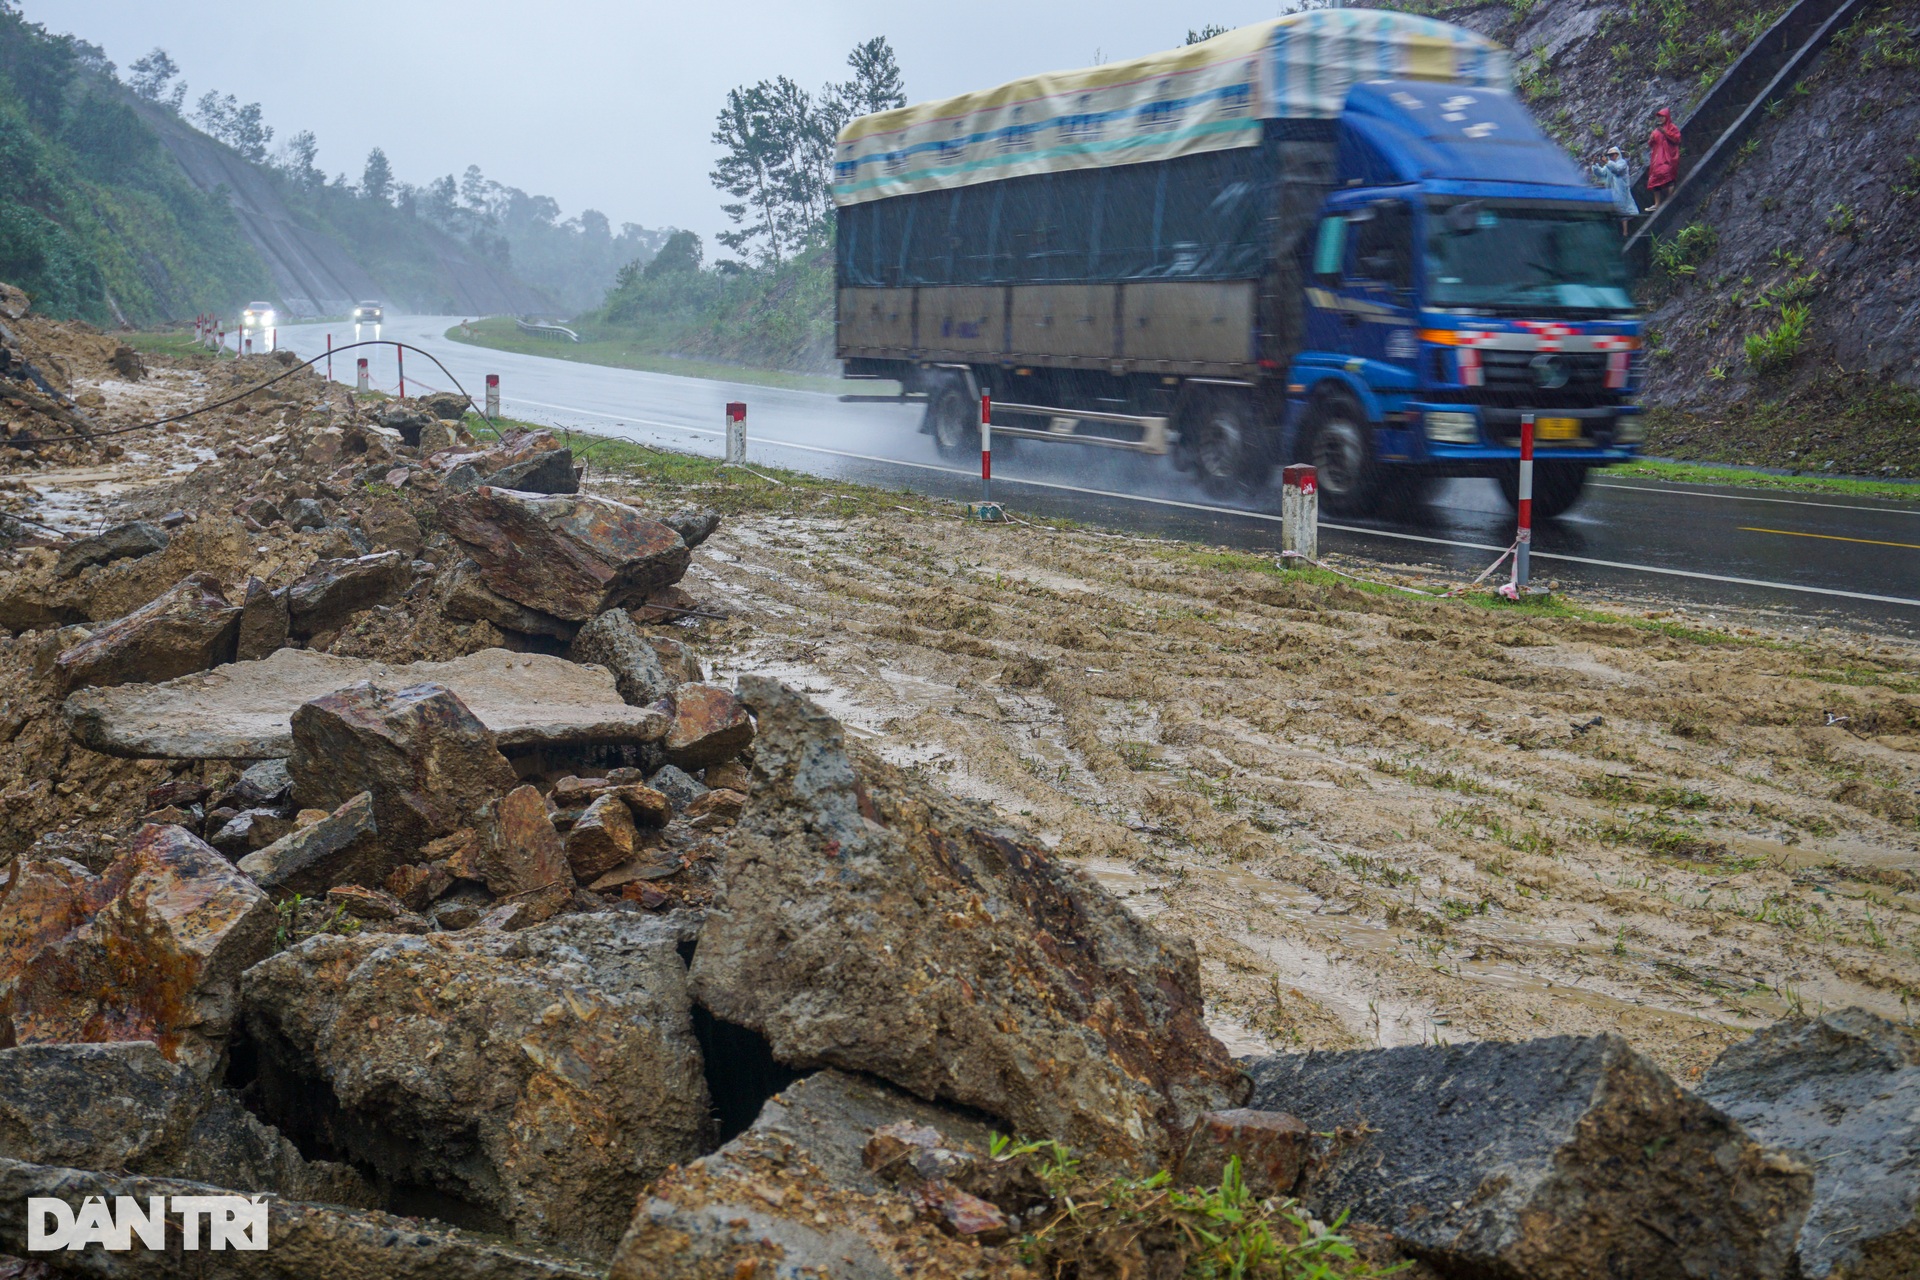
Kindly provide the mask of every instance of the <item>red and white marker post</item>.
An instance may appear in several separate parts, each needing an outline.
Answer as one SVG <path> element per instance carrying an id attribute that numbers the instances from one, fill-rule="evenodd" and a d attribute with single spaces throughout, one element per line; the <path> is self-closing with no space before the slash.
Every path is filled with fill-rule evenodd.
<path id="1" fill-rule="evenodd" d="M 369 360 L 365 357 L 359 357 L 357 361 L 357 383 L 356 388 L 358 392 L 365 393 L 369 391 Z"/>
<path id="2" fill-rule="evenodd" d="M 980 409 L 981 448 L 982 500 L 983 508 L 991 506 L 991 457 L 992 401 L 990 390 L 982 390 Z"/>
<path id="3" fill-rule="evenodd" d="M 398 399 L 402 401 L 406 400 L 404 374 L 404 349 L 396 345 L 396 358 L 398 374 Z"/>
<path id="4" fill-rule="evenodd" d="M 745 465 L 746 441 L 744 423 L 746 415 L 746 404 L 742 402 L 727 402 L 725 409 L 725 465 Z"/>
<path id="5" fill-rule="evenodd" d="M 1311 464 L 1291 464 L 1284 468 L 1282 474 L 1282 564 L 1317 562 L 1317 524 L 1318 516 L 1317 469 Z"/>
<path id="6" fill-rule="evenodd" d="M 333 371 L 332 356 L 333 346 L 331 334 L 329 332 L 326 336 L 327 362 L 327 381 L 333 381 Z"/>
<path id="7" fill-rule="evenodd" d="M 500 392 L 499 387 L 500 378 L 498 374 L 486 374 L 485 379 L 485 416 L 490 419 L 496 419 L 499 415 Z"/>
<path id="8" fill-rule="evenodd" d="M 1531 412 L 1522 415 L 1517 506 L 1517 535 L 1512 584 L 1516 595 L 1527 590 L 1530 574 L 1530 546 L 1531 542 L 1535 420 Z"/>

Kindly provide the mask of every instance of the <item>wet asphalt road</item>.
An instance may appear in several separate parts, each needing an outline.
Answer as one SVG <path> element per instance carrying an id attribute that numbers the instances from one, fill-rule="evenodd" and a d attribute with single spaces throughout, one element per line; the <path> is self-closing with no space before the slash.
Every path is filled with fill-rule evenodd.
<path id="1" fill-rule="evenodd" d="M 1577 591 L 1708 609 L 1776 611 L 1802 623 L 1864 622 L 1902 632 L 1920 631 L 1920 506 L 1864 499 L 1765 494 L 1712 486 L 1674 485 L 1597 473 L 1578 507 L 1534 532 L 1534 576 Z M 503 415 L 695 452 L 720 454 L 726 401 L 747 402 L 748 461 L 960 499 L 979 497 L 978 469 L 940 459 L 929 437 L 918 434 L 918 406 L 841 404 L 831 395 L 626 370 L 482 349 L 444 338 L 455 317 L 393 319 L 380 335 L 431 351 L 452 375 L 414 353 L 405 354 L 408 390 L 449 389 L 454 378 L 479 401 L 487 372 L 501 375 Z M 1279 548 L 1278 489 L 1243 510 L 1219 505 L 1159 460 L 1088 448 L 1018 442 L 1021 447 L 996 449 L 994 496 L 1011 509 L 1264 551 Z M 1470 579 L 1513 539 L 1513 516 L 1491 480 L 1448 481 L 1428 504 L 1365 521 L 1323 519 L 1322 548 Z M 306 356 L 353 341 L 350 324 L 283 327 L 280 343 Z M 355 356 L 368 355 L 373 386 L 394 391 L 398 376 L 393 348 L 365 348 L 334 359 L 334 377 L 350 383 Z"/>

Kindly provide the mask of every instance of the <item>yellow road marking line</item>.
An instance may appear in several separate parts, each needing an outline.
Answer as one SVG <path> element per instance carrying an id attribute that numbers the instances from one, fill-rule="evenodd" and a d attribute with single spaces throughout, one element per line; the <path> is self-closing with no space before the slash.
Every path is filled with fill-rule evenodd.
<path id="1" fill-rule="evenodd" d="M 1848 542 L 1853 543 L 1920 550 L 1920 544 L 1911 544 L 1899 542 L 1856 538 L 1807 532 L 1742 526 L 1739 531 L 1754 532 Z"/>

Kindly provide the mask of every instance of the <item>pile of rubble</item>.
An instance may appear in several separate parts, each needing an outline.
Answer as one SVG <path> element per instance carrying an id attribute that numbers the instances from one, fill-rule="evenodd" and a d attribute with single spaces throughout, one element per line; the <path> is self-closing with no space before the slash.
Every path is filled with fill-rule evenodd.
<path id="1" fill-rule="evenodd" d="M 546 432 L 475 441 L 451 404 L 366 411 L 296 379 L 277 431 L 133 502 L 127 523 L 20 551 L 0 590 L 11 739 L 53 789 L 16 786 L 0 912 L 0 1189 L 0 1273 L 112 1276 L 651 1277 L 1201 1274 L 1194 1240 L 1134 1228 L 1101 1242 L 1112 1268 L 1059 1271 L 1038 1241 L 1104 1186 L 1170 1169 L 1179 1185 L 1220 1185 L 1234 1163 L 1253 1197 L 1299 1201 L 1302 1222 L 1348 1214 L 1374 1255 L 1465 1277 L 1908 1275 L 1920 1261 L 1920 1038 L 1859 1012 L 1781 1025 L 1736 1048 L 1690 1093 L 1615 1035 L 1234 1060 L 1208 1030 L 1194 947 L 1156 931 L 1016 825 L 860 749 L 816 703 L 771 678 L 709 684 L 693 646 L 706 607 L 677 585 L 718 518 L 699 510 L 659 518 L 583 491 L 572 452 Z M 205 1253 L 170 1214 L 163 1250 L 31 1252 L 27 1197 L 58 1197 L 109 1240 L 104 1204 L 228 1191 L 271 1196 L 267 1251 Z M 993 1132 L 1065 1145 L 1048 1176 Z M 58 809 L 66 823 L 26 832 L 16 824 Z"/>

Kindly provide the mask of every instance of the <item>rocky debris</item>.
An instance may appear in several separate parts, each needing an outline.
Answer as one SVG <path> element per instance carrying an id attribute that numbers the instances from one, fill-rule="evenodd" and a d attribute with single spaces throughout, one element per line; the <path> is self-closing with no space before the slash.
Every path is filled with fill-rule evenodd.
<path id="1" fill-rule="evenodd" d="M 275 809 L 255 808 L 239 812 L 222 824 L 208 839 L 208 843 L 227 857 L 237 860 L 254 851 L 265 848 L 289 834 L 294 824 Z"/>
<path id="2" fill-rule="evenodd" d="M 707 792 L 708 788 L 681 768 L 668 764 L 655 771 L 648 779 L 647 786 L 665 796 L 676 811 L 681 811 Z"/>
<path id="3" fill-rule="evenodd" d="M 929 1131 L 945 1148 L 985 1152 L 992 1136 L 987 1125 L 960 1113 L 924 1102 L 882 1084 L 830 1070 L 812 1075 L 769 1100 L 749 1129 L 712 1154 L 666 1174 L 650 1187 L 611 1263 L 608 1280 L 710 1280 L 714 1277 L 822 1274 L 841 1280 L 887 1280 L 916 1275 L 1010 1275 L 1015 1260 L 958 1240 L 920 1218 L 925 1201 L 869 1168 L 864 1156 L 875 1133 L 905 1127 Z"/>
<path id="4" fill-rule="evenodd" d="M 464 826 L 473 812 L 515 786 L 516 777 L 490 730 L 444 685 L 423 683 L 394 691 L 365 680 L 303 704 L 291 717 L 293 748 L 289 762 L 296 805 L 335 809 L 361 793 L 370 793 L 381 842 L 395 853 L 409 855 L 421 845 Z M 376 879 L 355 881 L 378 886 L 390 868 L 382 866 Z"/>
<path id="5" fill-rule="evenodd" d="M 675 688 L 672 695 L 673 713 L 663 744 L 669 764 L 691 771 L 736 755 L 753 741 L 754 726 L 746 708 L 731 691 L 709 684 L 686 684 Z"/>
<path id="6" fill-rule="evenodd" d="M 696 548 L 707 540 L 718 527 L 722 518 L 718 512 L 707 508 L 696 508 L 677 512 L 667 517 L 663 522 L 678 533 L 689 549 Z"/>
<path id="7" fill-rule="evenodd" d="M 649 706 L 669 696 L 680 682 L 667 672 L 658 652 L 625 609 L 608 610 L 581 627 L 572 642 L 567 655 L 574 662 L 596 664 L 611 671 L 621 698 L 632 706 Z"/>
<path id="8" fill-rule="evenodd" d="M 196 572 L 138 610 L 97 627 L 88 638 L 59 655 L 55 665 L 68 686 L 107 686 L 164 681 L 232 661 L 241 610 L 227 602 L 216 576 Z"/>
<path id="9" fill-rule="evenodd" d="M 396 1182 L 432 1186 L 519 1237 L 607 1255 L 629 1222 L 637 1194 L 648 1180 L 699 1155 L 711 1142 L 709 1103 L 675 922 L 623 913 L 572 916 L 510 935 L 484 930 L 424 937 L 314 937 L 254 967 L 243 982 L 248 1026 L 259 1047 L 261 1109 L 288 1129 L 342 1150 Z"/>
<path id="10" fill-rule="evenodd" d="M 264 889 L 277 894 L 300 893 L 313 898 L 340 884 L 382 885 L 402 854 L 382 840 L 371 792 L 363 792 L 346 801 L 320 821 L 297 828 L 275 842 L 239 859 L 238 868 Z"/>
<path id="11" fill-rule="evenodd" d="M 569 494 L 578 492 L 578 478 L 571 449 L 557 448 L 516 460 L 482 477 L 481 484 L 507 489 L 548 494 Z"/>
<path id="12" fill-rule="evenodd" d="M 671 820 L 673 809 L 671 800 L 662 792 L 650 786 L 637 783 L 627 783 L 616 786 L 613 792 L 623 801 L 630 811 L 636 823 L 644 826 L 663 827 Z"/>
<path id="13" fill-rule="evenodd" d="M 127 757 L 257 760 L 291 755 L 293 748 L 290 720 L 297 707 L 354 683 L 368 681 L 391 689 L 429 683 L 444 685 L 470 709 L 507 750 L 545 746 L 645 744 L 658 741 L 666 732 L 667 716 L 659 710 L 627 706 L 619 697 L 611 674 L 554 657 L 489 649 L 448 662 L 397 665 L 285 648 L 260 661 L 231 664 L 205 674 L 158 685 L 82 690 L 67 699 L 64 708 L 75 741 L 92 750 Z"/>
<path id="14" fill-rule="evenodd" d="M 245 586 L 237 635 L 235 659 L 242 662 L 265 658 L 287 645 L 291 632 L 291 615 L 287 591 L 273 591 L 258 577 L 249 577 Z"/>
<path id="15" fill-rule="evenodd" d="M 450 888 L 453 882 L 445 861 L 410 864 L 395 868 L 388 876 L 385 888 L 410 912 L 424 912 L 443 894 Z"/>
<path id="16" fill-rule="evenodd" d="M 284 759 L 261 760 L 244 770 L 229 791 L 227 799 L 246 805 L 278 806 L 291 797 L 292 778 Z"/>
<path id="17" fill-rule="evenodd" d="M 694 830 L 706 830 L 735 823 L 745 808 L 747 797 L 741 793 L 725 789 L 711 789 L 687 805 L 685 814 Z"/>
<path id="18" fill-rule="evenodd" d="M 269 1198 L 267 1250 L 209 1252 L 203 1228 L 200 1251 L 182 1251 L 183 1226 L 178 1211 L 168 1214 L 168 1250 L 111 1252 L 93 1248 L 71 1257 L 84 1260 L 85 1274 L 103 1280 L 289 1280 L 322 1275 L 331 1280 L 601 1280 L 603 1269 L 594 1262 L 414 1218 L 309 1201 Z M 145 1206 L 151 1197 L 233 1194 L 233 1188 L 182 1179 L 93 1172 L 0 1159 L 0 1247 L 27 1256 L 26 1198 L 54 1196 L 77 1208 L 90 1196 L 112 1203 L 124 1195 Z"/>
<path id="19" fill-rule="evenodd" d="M 840 725 L 806 698 L 768 678 L 743 677 L 740 696 L 758 717 L 753 796 L 727 851 L 724 892 L 709 916 L 691 969 L 697 995 L 716 1016 L 758 1031 L 785 1065 L 866 1071 L 924 1096 L 980 1108 L 1022 1133 L 1050 1134 L 1096 1165 L 1157 1166 L 1165 1163 L 1201 1112 L 1235 1107 L 1244 1100 L 1246 1081 L 1204 1024 L 1198 961 L 1190 942 L 1160 936 L 1077 871 L 1003 824 L 986 808 L 952 799 L 873 758 L 850 759 Z"/>
<path id="20" fill-rule="evenodd" d="M 0 283 L 0 315 L 10 320 L 18 320 L 26 317 L 31 308 L 30 296 L 24 291 L 10 284 Z"/>
<path id="21" fill-rule="evenodd" d="M 1260 1197 L 1290 1197 L 1314 1154 L 1314 1134 L 1301 1120 L 1286 1113 L 1244 1109 L 1203 1113 L 1193 1130 L 1179 1164 L 1179 1179 L 1183 1185 L 1209 1187 L 1221 1185 L 1229 1160 L 1239 1158 L 1242 1178 L 1249 1191 Z"/>
<path id="22" fill-rule="evenodd" d="M 0 904 L 0 1044 L 153 1040 L 169 1058 L 207 1070 L 223 1058 L 239 972 L 266 954 L 271 940 L 273 912 L 265 893 L 223 857 L 182 828 L 148 823 L 130 839 L 124 852 L 97 877 L 72 864 L 17 865 Z"/>
<path id="23" fill-rule="evenodd" d="M 509 899 L 516 912 L 502 919 L 503 927 L 523 928 L 551 917 L 571 900 L 573 877 L 568 861 L 566 847 L 553 824 L 543 797 L 535 787 L 523 784 L 477 812 L 471 856 L 472 869 L 492 893 Z"/>
<path id="24" fill-rule="evenodd" d="M 146 377 L 147 369 L 137 350 L 125 344 L 118 344 L 107 362 L 110 368 L 123 379 L 129 381 L 139 381 Z"/>
<path id="25" fill-rule="evenodd" d="M 632 814 L 626 803 L 617 793 L 607 793 L 592 801 L 570 828 L 565 839 L 565 855 L 576 879 L 587 884 L 632 859 L 639 837 Z"/>
<path id="26" fill-rule="evenodd" d="M 414 397 L 411 403 L 423 415 L 431 420 L 450 420 L 457 424 L 473 406 L 473 402 L 467 396 L 452 392 L 438 392 Z"/>
<path id="27" fill-rule="evenodd" d="M 1764 1143 L 1794 1151 L 1814 1168 L 1813 1204 L 1799 1236 L 1799 1273 L 1809 1279 L 1920 1275 L 1920 1034 L 1855 1007 L 1815 1017 L 1783 1020 L 1725 1051 L 1699 1082 L 1698 1092 Z"/>
<path id="28" fill-rule="evenodd" d="M 370 888 L 355 884 L 341 884 L 329 889 L 326 894 L 326 902 L 358 920 L 379 923 L 394 923 L 400 925 L 399 932 L 425 932 L 427 921 L 416 920 L 415 916 L 397 896 L 383 889 Z M 417 923 L 418 929 L 409 927 Z"/>
<path id="29" fill-rule="evenodd" d="M 464 406 L 452 413 L 442 414 L 421 404 L 416 400 L 413 407 L 398 401 L 384 403 L 374 412 L 373 420 L 380 428 L 397 433 L 405 445 L 416 446 L 420 444 L 422 431 L 430 423 L 442 417 L 458 418 L 464 410 Z M 460 397 L 447 395 L 446 399 L 459 401 Z"/>
<path id="30" fill-rule="evenodd" d="M 340 627 L 353 613 L 393 600 L 408 583 L 408 556 L 394 550 L 347 559 L 319 560 L 286 590 L 292 633 L 303 638 Z"/>
<path id="31" fill-rule="evenodd" d="M 699 613 L 713 613 L 712 609 L 703 609 L 701 603 L 678 585 L 668 585 L 649 593 L 644 601 L 629 607 L 636 622 L 647 624 L 674 623 L 687 616 Z"/>
<path id="32" fill-rule="evenodd" d="M 88 568 L 124 559 L 141 557 L 165 549 L 171 539 L 164 529 L 145 521 L 132 521 L 111 528 L 102 533 L 73 543 L 62 552 L 54 570 L 56 579 L 70 578 Z"/>
<path id="33" fill-rule="evenodd" d="M 316 499 L 308 497 L 290 499 L 281 510 L 281 518 L 287 522 L 289 528 L 295 531 L 315 530 L 325 528 L 329 523 L 325 507 Z"/>
<path id="34" fill-rule="evenodd" d="M 487 586 L 476 562 L 463 556 L 441 579 L 437 586 L 439 607 L 446 616 L 462 620 L 490 622 L 503 630 L 520 634 L 547 636 L 564 641 L 573 639 L 580 626 L 517 603 L 500 595 Z"/>
<path id="35" fill-rule="evenodd" d="M 1680 1088 L 1617 1035 L 1273 1056 L 1250 1062 L 1254 1107 L 1289 1112 L 1317 1132 L 1345 1131 L 1327 1162 L 1307 1178 L 1303 1199 L 1322 1216 L 1350 1209 L 1354 1220 L 1388 1228 L 1403 1247 L 1445 1272 L 1566 1280 L 1603 1275 L 1784 1277 L 1812 1194 L 1812 1173 L 1800 1160 L 1764 1146 L 1723 1113 Z"/>
<path id="36" fill-rule="evenodd" d="M 569 621 L 583 622 L 608 609 L 646 598 L 652 591 L 678 581 L 688 566 L 689 550 L 676 532 L 621 503 L 596 497 L 535 495 L 485 486 L 444 499 L 438 507 L 439 524 L 465 547 L 489 589 L 513 601 Z"/>
<path id="37" fill-rule="evenodd" d="M 252 1193 L 270 1193 L 356 1205 L 372 1205 L 373 1191 L 347 1165 L 305 1161 L 286 1138 L 256 1119 L 226 1090 L 211 1090 L 196 1071 L 168 1060 L 151 1041 L 31 1045 L 0 1050 L 0 1158 L 83 1169 L 131 1169 L 147 1174 L 213 1181 Z"/>
<path id="38" fill-rule="evenodd" d="M 419 555 L 424 545 L 424 535 L 419 522 L 404 502 L 393 496 L 383 496 L 367 504 L 357 523 L 372 545 L 398 552 L 410 561 Z"/>

